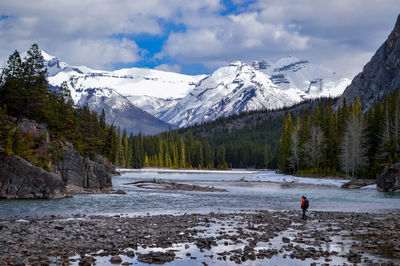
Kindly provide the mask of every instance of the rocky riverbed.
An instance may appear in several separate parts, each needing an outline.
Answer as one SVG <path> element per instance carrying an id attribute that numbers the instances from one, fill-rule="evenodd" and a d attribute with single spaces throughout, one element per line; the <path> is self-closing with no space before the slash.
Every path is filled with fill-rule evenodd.
<path id="1" fill-rule="evenodd" d="M 319 265 L 337 264 L 400 265 L 400 213 L 374 213 L 310 212 L 307 221 L 302 220 L 299 211 L 281 211 L 275 212 L 261 211 L 252 213 L 164 215 L 137 217 L 130 217 L 123 215 L 111 216 L 91 216 L 77 215 L 69 217 L 52 216 L 14 220 L 6 219 L 0 220 L 0 264 L 66 264 L 84 265 L 113 263 L 127 265 L 138 262 L 160 264 L 181 261 L 192 264 L 205 265 L 217 262 L 227 264 L 241 264 L 247 261 L 262 265 L 267 263 L 278 264 Z"/>

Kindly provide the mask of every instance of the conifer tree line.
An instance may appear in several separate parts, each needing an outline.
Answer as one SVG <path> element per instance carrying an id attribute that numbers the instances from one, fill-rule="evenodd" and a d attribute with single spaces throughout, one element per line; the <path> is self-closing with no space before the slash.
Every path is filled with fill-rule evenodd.
<path id="1" fill-rule="evenodd" d="M 257 126 L 246 125 L 240 129 L 229 130 L 224 126 L 230 124 L 232 119 L 236 119 L 238 115 L 221 118 L 215 121 L 203 123 L 203 124 L 159 134 L 155 136 L 132 136 L 127 140 L 132 146 L 133 156 L 132 167 L 138 168 L 150 166 L 155 167 L 186 168 L 218 169 L 235 168 L 276 168 L 277 160 L 280 131 L 282 123 L 282 118 L 278 116 L 274 118 L 270 117 L 263 121 L 258 121 Z M 215 130 L 215 128 L 223 126 L 221 129 Z"/>
<path id="2" fill-rule="evenodd" d="M 126 141 L 131 145 L 129 149 L 133 152 L 131 164 L 126 165 L 134 168 L 149 167 L 186 168 L 191 168 L 212 169 L 216 168 L 221 169 L 225 169 L 229 166 L 226 161 L 226 149 L 222 146 L 212 147 L 207 140 L 194 140 L 192 136 L 184 137 L 175 131 L 170 131 L 153 136 L 143 136 L 140 134 L 137 136 L 132 136 Z"/>
<path id="3" fill-rule="evenodd" d="M 400 161 L 400 104 L 399 91 L 396 91 L 363 113 L 360 100 L 357 96 L 352 104 L 347 105 L 345 98 L 343 104 L 335 113 L 332 108 L 332 102 L 317 108 L 312 112 L 307 111 L 302 115 L 294 115 L 288 112 L 284 118 L 280 140 L 279 170 L 290 174 L 323 176 L 334 175 L 340 175 L 355 178 L 374 178 L 379 171 L 385 166 Z"/>

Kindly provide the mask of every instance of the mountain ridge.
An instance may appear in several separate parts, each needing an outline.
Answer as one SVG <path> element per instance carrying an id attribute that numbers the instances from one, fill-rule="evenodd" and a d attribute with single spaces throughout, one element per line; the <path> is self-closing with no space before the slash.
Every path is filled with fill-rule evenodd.
<path id="1" fill-rule="evenodd" d="M 176 73 L 149 69 L 135 68 L 128 68 L 111 71 L 94 70 L 83 66 L 72 66 L 44 52 L 44 56 L 49 70 L 49 82 L 54 86 L 58 86 L 64 81 L 68 82 L 75 103 L 85 104 L 82 99 L 88 98 L 84 94 L 89 91 L 85 89 L 97 89 L 96 95 L 102 89 L 113 90 L 132 104 L 167 124 L 176 125 L 182 127 L 200 123 L 243 111 L 266 109 L 274 109 L 298 103 L 307 99 L 330 96 L 335 97 L 341 94 L 350 79 L 337 77 L 334 72 L 320 66 L 311 64 L 308 60 L 289 56 L 281 59 L 274 63 L 263 60 L 249 64 L 238 61 L 233 62 L 227 66 L 221 67 L 209 75 L 190 76 Z M 107 108 L 117 110 L 119 106 L 107 106 Z M 209 81 L 219 79 L 222 83 Z M 96 110 L 96 105 L 90 107 Z M 163 130 L 168 128 L 164 125 Z"/>
<path id="2" fill-rule="evenodd" d="M 62 61 L 58 58 L 50 55 L 43 51 L 41 52 L 45 61 L 45 66 L 48 70 L 49 82 L 52 86 L 56 87 L 60 86 L 63 81 L 67 81 L 70 89 L 72 98 L 75 104 L 81 106 L 87 105 L 90 109 L 100 113 L 104 110 L 106 115 L 106 122 L 126 129 L 128 133 L 139 134 L 139 133 L 148 134 L 156 134 L 169 129 L 170 125 L 160 120 L 136 106 L 129 100 L 115 90 L 106 86 L 88 86 L 90 87 L 77 86 L 77 79 L 83 75 L 88 75 L 95 78 L 99 75 L 105 74 L 105 72 L 88 68 L 84 66 L 72 66 Z"/>

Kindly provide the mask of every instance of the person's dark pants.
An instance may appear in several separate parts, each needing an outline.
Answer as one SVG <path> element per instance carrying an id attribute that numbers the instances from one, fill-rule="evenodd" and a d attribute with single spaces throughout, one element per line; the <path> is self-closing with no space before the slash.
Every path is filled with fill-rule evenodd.
<path id="1" fill-rule="evenodd" d="M 305 221 L 306 217 L 306 209 L 305 208 L 301 209 L 303 210 L 303 214 L 302 219 L 304 219 Z"/>

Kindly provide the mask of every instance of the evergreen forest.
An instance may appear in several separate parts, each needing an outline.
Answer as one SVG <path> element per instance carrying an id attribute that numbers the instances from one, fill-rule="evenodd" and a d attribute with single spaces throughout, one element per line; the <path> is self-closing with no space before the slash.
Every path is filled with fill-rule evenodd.
<path id="1" fill-rule="evenodd" d="M 300 175 L 330 176 L 343 176 L 355 178 L 375 178 L 384 166 L 399 162 L 400 150 L 400 105 L 399 90 L 387 96 L 383 100 L 364 112 L 357 96 L 352 104 L 346 104 L 346 98 L 335 113 L 331 100 L 325 105 L 321 105 L 312 112 L 306 111 L 303 115 L 287 113 L 284 118 L 280 140 L 279 168 L 281 172 Z"/>

